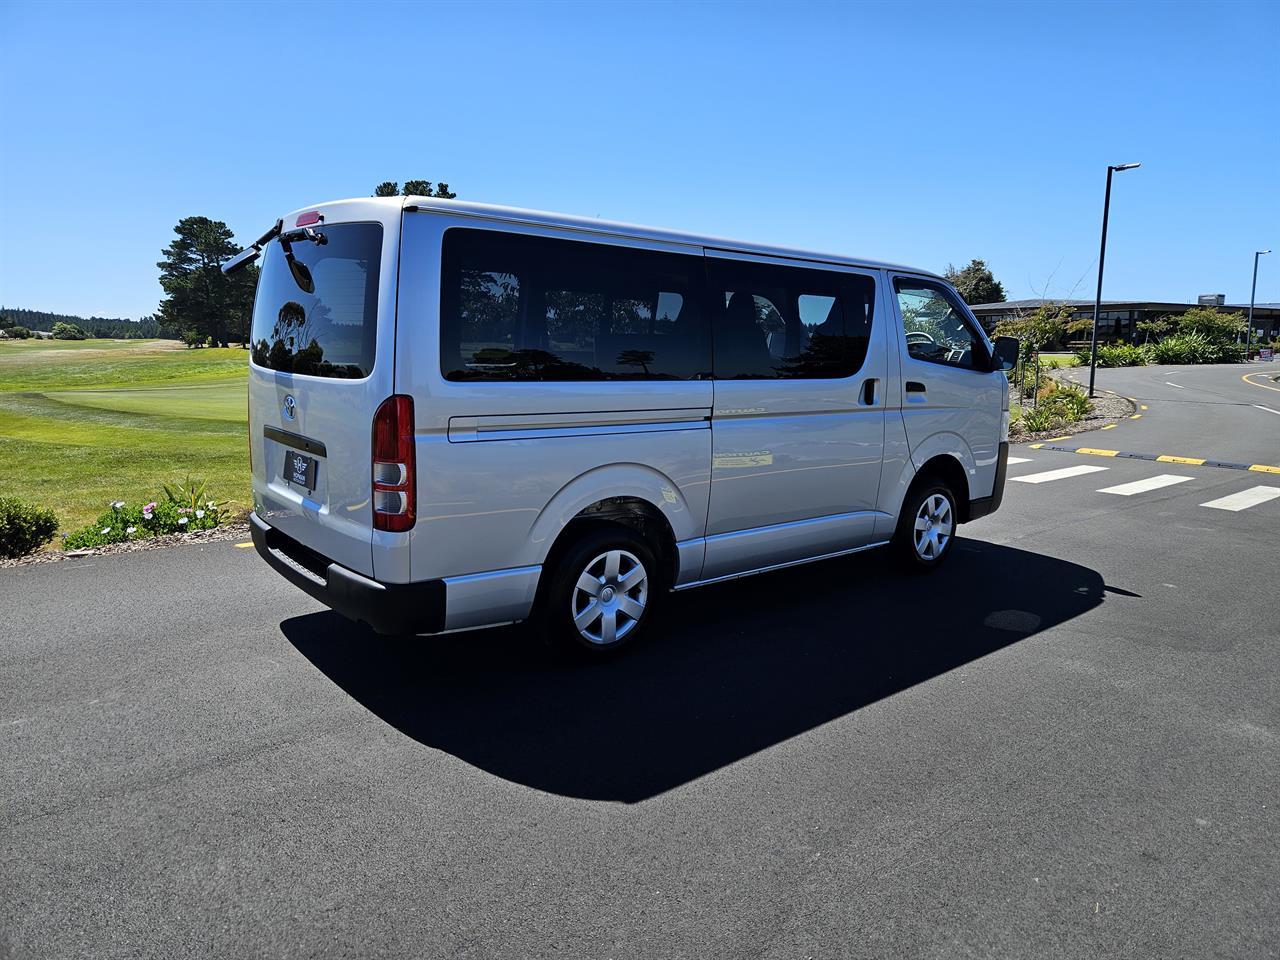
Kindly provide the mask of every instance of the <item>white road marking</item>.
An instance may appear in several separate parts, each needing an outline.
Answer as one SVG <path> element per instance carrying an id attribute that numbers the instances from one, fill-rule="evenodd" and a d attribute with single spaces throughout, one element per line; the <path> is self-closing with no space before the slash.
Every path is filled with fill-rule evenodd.
<path id="1" fill-rule="evenodd" d="M 1032 462 L 1032 458 L 1026 458 L 1009 456 L 1007 459 L 1007 463 L 1011 465 L 1029 462 Z"/>
<path id="2" fill-rule="evenodd" d="M 1180 389 L 1185 389 L 1183 386 L 1167 381 L 1164 382 L 1168 385 Z"/>
<path id="3" fill-rule="evenodd" d="M 1261 410 L 1275 414 L 1280 415 L 1280 411 L 1278 411 L 1268 407 L 1256 404 L 1251 405 L 1257 409 Z"/>
<path id="4" fill-rule="evenodd" d="M 1280 498 L 1280 488 L 1267 486 L 1256 486 L 1243 491 L 1201 504 L 1205 507 L 1236 512 Z"/>
<path id="5" fill-rule="evenodd" d="M 1100 466 L 1088 465 L 1079 465 L 1011 478 L 1013 481 L 1037 484 L 1077 476 L 1104 471 L 1110 468 Z"/>
<path id="6" fill-rule="evenodd" d="M 1192 480 L 1192 477 L 1172 475 L 1159 475 L 1152 477 L 1101 489 L 1097 492 L 1126 496 L 1131 496 L 1137 494 L 1159 489 Z"/>

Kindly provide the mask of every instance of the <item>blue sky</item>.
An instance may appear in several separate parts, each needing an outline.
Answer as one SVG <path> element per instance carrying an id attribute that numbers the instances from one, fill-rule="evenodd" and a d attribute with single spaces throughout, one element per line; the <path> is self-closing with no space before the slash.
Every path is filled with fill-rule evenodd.
<path id="1" fill-rule="evenodd" d="M 1013 296 L 1092 296 L 1105 164 L 1139 160 L 1144 166 L 1115 180 L 1105 295 L 1177 300 L 1215 291 L 1247 303 L 1253 249 L 1275 247 L 1259 274 L 1258 300 L 1280 302 L 1280 3 L 777 4 L 114 4 L 0 3 L 0 303 L 74 313 L 136 317 L 153 311 L 160 296 L 154 264 L 180 216 L 199 214 L 225 220 L 243 241 L 254 238 L 282 212 L 313 201 L 368 194 L 381 179 L 445 179 L 464 197 L 874 257 L 935 269 L 984 257 Z"/>

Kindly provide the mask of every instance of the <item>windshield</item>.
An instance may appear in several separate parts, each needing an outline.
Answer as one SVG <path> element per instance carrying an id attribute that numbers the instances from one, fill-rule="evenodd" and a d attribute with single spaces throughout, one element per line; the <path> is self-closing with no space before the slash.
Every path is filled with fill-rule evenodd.
<path id="1" fill-rule="evenodd" d="M 265 246 L 252 319 L 252 361 L 263 368 L 314 376 L 357 379 L 368 376 L 372 370 L 376 344 L 378 286 L 383 227 L 375 223 L 351 223 L 319 227 L 307 233 L 300 231 L 287 234 Z"/>

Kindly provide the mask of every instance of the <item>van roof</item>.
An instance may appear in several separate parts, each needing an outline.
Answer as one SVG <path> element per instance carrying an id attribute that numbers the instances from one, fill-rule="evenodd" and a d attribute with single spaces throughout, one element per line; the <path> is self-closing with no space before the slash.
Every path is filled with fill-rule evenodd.
<path id="1" fill-rule="evenodd" d="M 941 279 L 940 275 L 933 271 L 864 258 L 734 240 L 667 229 L 551 212 L 477 202 L 413 196 L 362 198 L 338 202 L 344 204 L 368 203 L 383 206 L 397 206 L 490 220 L 546 226 L 563 226 L 586 232 L 672 243 L 686 244 L 719 250 L 851 266 L 894 270 Z M 286 222 L 297 213 L 318 208 L 312 205 L 288 215 Z M 328 208 L 336 204 L 318 205 Z"/>

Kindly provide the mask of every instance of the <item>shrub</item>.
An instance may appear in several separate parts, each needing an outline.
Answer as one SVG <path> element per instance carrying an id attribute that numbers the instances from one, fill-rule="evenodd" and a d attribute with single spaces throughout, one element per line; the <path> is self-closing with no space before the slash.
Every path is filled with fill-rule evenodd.
<path id="1" fill-rule="evenodd" d="M 1243 363 L 1245 350 L 1241 344 L 1216 341 L 1199 332 L 1172 335 L 1147 348 L 1153 362 L 1161 364 Z"/>
<path id="2" fill-rule="evenodd" d="M 1050 402 L 1058 407 L 1061 411 L 1065 420 L 1072 422 L 1078 421 L 1089 414 L 1092 410 L 1093 406 L 1092 402 L 1084 392 L 1074 387 L 1063 386 L 1052 395 Z"/>
<path id="3" fill-rule="evenodd" d="M 211 508 L 224 506 L 227 501 L 214 502 L 206 497 L 207 481 L 193 478 L 189 476 L 180 483 L 176 483 L 172 486 L 163 483 L 162 487 L 168 501 L 178 507 L 185 507 L 192 511 L 202 508 Z"/>
<path id="4" fill-rule="evenodd" d="M 31 553 L 52 539 L 58 527 L 58 520 L 52 511 L 36 507 L 14 498 L 0 498 L 0 558 L 16 558 Z"/>
<path id="5" fill-rule="evenodd" d="M 53 324 L 51 334 L 54 339 L 73 340 L 84 340 L 88 337 L 87 333 L 76 324 L 59 321 Z"/>
<path id="6" fill-rule="evenodd" d="M 1145 365 L 1148 361 L 1148 355 L 1145 348 L 1129 344 L 1119 343 L 1112 344 L 1099 344 L 1097 351 L 1097 367 L 1116 367 Z M 1083 365 L 1088 365 L 1090 361 L 1090 351 L 1086 349 L 1078 352 L 1076 356 Z"/>
<path id="7" fill-rule="evenodd" d="M 23 326 L 17 325 L 3 328 L 3 333 L 10 338 L 15 339 L 29 339 L 32 335 L 29 329 Z"/>
<path id="8" fill-rule="evenodd" d="M 1056 429 L 1064 423 L 1062 412 L 1055 404 L 1046 402 L 1033 409 L 1023 408 L 1020 422 L 1028 432 L 1039 432 Z"/>
<path id="9" fill-rule="evenodd" d="M 129 508 L 123 501 L 117 501 L 92 524 L 65 537 L 63 543 L 65 549 L 83 549 L 180 532 L 214 528 L 224 519 L 220 506 L 214 501 L 210 500 L 194 506 L 185 506 L 173 501 L 154 502 Z"/>

